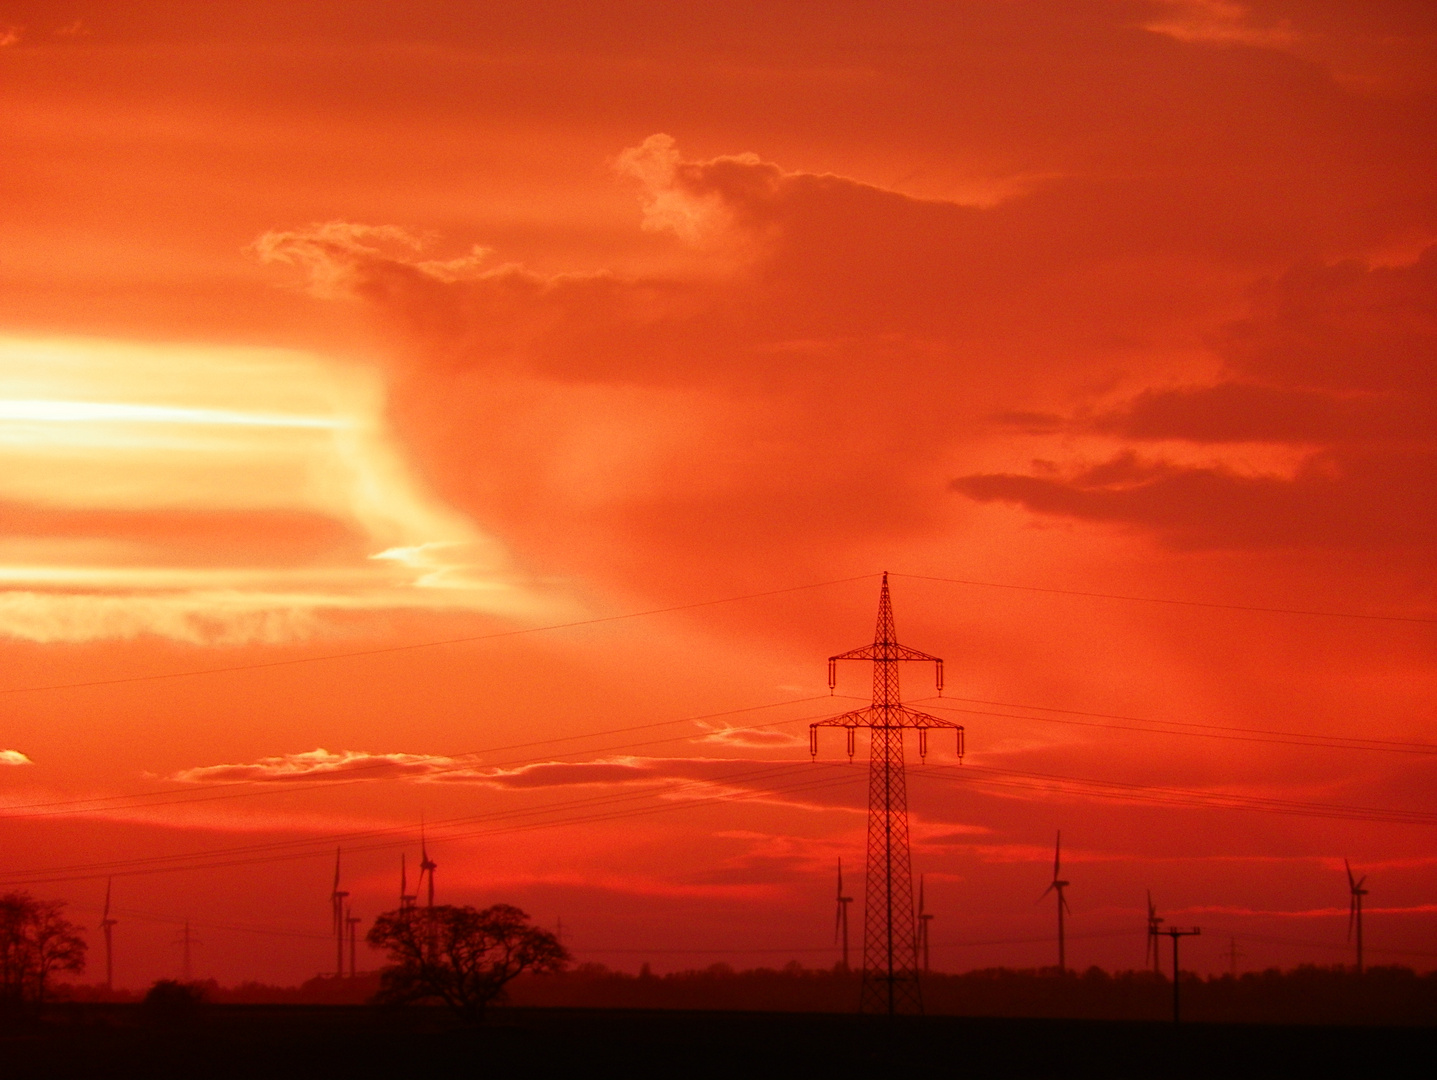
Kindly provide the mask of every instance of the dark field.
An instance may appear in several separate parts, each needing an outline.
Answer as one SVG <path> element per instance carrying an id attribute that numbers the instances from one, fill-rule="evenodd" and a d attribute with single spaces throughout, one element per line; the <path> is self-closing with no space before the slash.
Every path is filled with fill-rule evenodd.
<path id="1" fill-rule="evenodd" d="M 17 1080 L 44 1077 L 226 1078 L 405 1077 L 429 1078 L 548 1075 L 563 1072 L 647 1075 L 887 1076 L 912 1068 L 925 1076 L 1006 1077 L 1106 1076 L 1111 1077 L 1432 1077 L 1437 1029 L 1425 1027 L 1255 1025 L 1040 1019 L 984 1019 L 943 1016 L 887 1019 L 838 1014 L 513 1008 L 494 1009 L 481 1030 L 460 1030 L 436 1009 L 385 1010 L 360 1006 L 209 1005 L 192 1017 L 157 1018 L 130 1004 L 62 1006 L 42 1020 L 9 1025 L 0 1035 L 0 1075 Z"/>

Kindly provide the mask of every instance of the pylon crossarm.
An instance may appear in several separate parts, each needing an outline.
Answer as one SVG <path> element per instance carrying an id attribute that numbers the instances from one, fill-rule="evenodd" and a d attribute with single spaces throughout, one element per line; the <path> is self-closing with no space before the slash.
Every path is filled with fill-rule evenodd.
<path id="1" fill-rule="evenodd" d="M 876 642 L 828 658 L 828 680 L 831 691 L 836 687 L 837 675 L 837 662 L 841 660 L 866 660 L 880 662 L 933 662 L 936 666 L 936 687 L 941 695 L 944 685 L 943 659 L 894 642 Z"/>
<path id="2" fill-rule="evenodd" d="M 810 748 L 811 756 L 816 759 L 818 748 L 818 727 L 842 727 L 847 729 L 847 754 L 851 761 L 855 753 L 855 729 L 860 726 L 871 726 L 870 714 L 874 711 L 871 707 L 867 707 L 836 716 L 825 720 L 810 724 Z"/>

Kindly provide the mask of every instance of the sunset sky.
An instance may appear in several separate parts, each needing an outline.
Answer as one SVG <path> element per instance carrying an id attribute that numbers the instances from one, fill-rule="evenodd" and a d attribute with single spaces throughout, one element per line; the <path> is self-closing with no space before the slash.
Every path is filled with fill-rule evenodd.
<path id="1" fill-rule="evenodd" d="M 935 967 L 1053 964 L 1052 845 L 1062 829 L 1071 965 L 1142 966 L 1145 890 L 1171 922 L 1203 927 L 1183 956 L 1197 970 L 1226 971 L 1234 937 L 1246 968 L 1349 961 L 1345 857 L 1367 877 L 1367 961 L 1437 968 L 1437 64 L 1437 7 L 1426 0 L 972 0 L 950 3 L 734 3 L 0 2 L 0 886 L 65 900 L 92 940 L 90 979 L 104 975 L 98 912 L 112 875 L 118 985 L 178 974 L 180 925 L 195 927 L 197 975 L 292 984 L 333 966 L 329 901 L 336 845 L 359 917 L 396 907 L 401 852 L 414 870 L 424 821 L 441 903 L 515 903 L 563 934 L 578 959 L 626 969 L 833 963 L 834 866 L 861 898 L 867 743 L 851 765 L 833 732 L 809 761 L 807 723 L 863 704 L 869 673 L 850 664 L 829 697 L 825 658 L 871 640 L 881 572 L 890 571 L 900 639 L 947 660 L 943 699 L 926 671 L 905 671 L 906 701 L 968 727 L 963 765 L 940 738 L 909 773 L 914 872 L 925 874 Z"/>

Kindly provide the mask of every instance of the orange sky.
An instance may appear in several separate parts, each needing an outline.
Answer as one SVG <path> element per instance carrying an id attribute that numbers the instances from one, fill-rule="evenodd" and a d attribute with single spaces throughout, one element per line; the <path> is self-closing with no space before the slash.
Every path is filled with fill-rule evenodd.
<path id="1" fill-rule="evenodd" d="M 727 4 L 700 13 L 667 4 L 0 3 L 0 787 L 5 885 L 63 898 L 90 924 L 114 872 L 118 982 L 136 987 L 177 970 L 179 922 L 198 926 L 201 974 L 292 983 L 325 967 L 334 844 L 361 917 L 393 906 L 399 858 L 428 821 L 441 900 L 517 903 L 564 933 L 578 956 L 625 968 L 831 962 L 832 868 L 862 866 L 864 774 L 834 740 L 808 763 L 805 724 L 851 707 L 869 684 L 855 668 L 828 700 L 824 658 L 870 639 L 880 570 L 891 570 L 900 637 L 947 660 L 947 699 L 921 705 L 967 724 L 969 757 L 959 770 L 942 740 L 910 780 L 915 872 L 925 872 L 939 967 L 1051 963 L 1051 910 L 1035 905 L 1061 827 L 1071 906 L 1069 962 L 1139 966 L 1145 889 L 1172 920 L 1205 927 L 1183 957 L 1215 971 L 1235 935 L 1250 967 L 1347 959 L 1345 856 L 1369 876 L 1368 960 L 1433 968 L 1437 950 L 1433 669 L 1437 328 L 1437 17 L 1430 4 L 1195 0 L 894 4 Z"/>

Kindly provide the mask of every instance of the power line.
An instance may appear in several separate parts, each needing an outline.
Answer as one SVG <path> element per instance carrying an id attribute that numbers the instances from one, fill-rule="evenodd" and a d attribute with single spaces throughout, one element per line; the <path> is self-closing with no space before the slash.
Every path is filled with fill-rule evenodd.
<path id="1" fill-rule="evenodd" d="M 192 789 L 180 788 L 165 791 L 53 801 L 7 807 L 0 818 L 30 818 L 74 814 L 100 813 L 107 810 L 194 803 L 313 790 L 327 790 L 369 782 L 369 778 L 335 779 L 310 778 L 222 781 L 211 786 L 223 788 L 245 787 L 251 790 L 216 795 L 194 793 Z M 431 755 L 452 760 L 539 746 L 556 744 L 706 720 L 827 699 L 829 695 L 817 696 L 623 727 L 458 753 Z M 602 753 L 659 744 L 693 738 L 690 733 L 663 739 L 590 749 L 584 753 Z M 420 779 L 472 770 L 479 762 L 433 769 Z M 491 769 L 541 763 L 550 759 L 540 757 L 487 763 Z M 392 767 L 393 761 L 379 761 L 346 769 L 342 776 Z M 810 719 L 806 717 L 730 729 L 736 731 L 759 730 Z M 150 800 L 111 806 L 99 805 L 122 800 Z M 188 795 L 192 797 L 170 799 L 170 795 Z M 50 807 L 71 807 L 75 809 L 49 810 Z"/>
<path id="2" fill-rule="evenodd" d="M 132 876 L 207 869 L 326 855 L 336 843 L 343 843 L 349 851 L 389 850 L 412 842 L 413 825 L 405 825 L 323 836 L 99 863 L 73 864 L 31 870 L 28 877 L 6 876 L 5 884 L 24 884 L 91 879 L 100 876 Z M 620 792 L 430 822 L 430 838 L 452 840 L 492 834 L 526 831 L 535 827 L 556 827 L 706 804 L 715 801 L 742 801 L 835 784 L 835 778 L 753 790 L 737 795 L 730 793 L 610 813 L 592 813 L 536 823 L 527 821 L 507 828 L 462 832 L 451 831 L 457 826 L 538 816 L 552 811 L 591 808 L 677 794 L 730 781 L 761 781 L 787 773 L 812 772 L 811 762 L 782 762 L 635 792 Z M 838 784 L 851 783 L 855 773 L 836 778 Z M 189 865 L 175 865 L 183 860 L 196 860 Z M 378 840 L 403 834 L 400 839 Z M 225 859 L 221 862 L 201 862 L 206 860 Z"/>
<path id="3" fill-rule="evenodd" d="M 329 661 L 407 652 L 450 645 L 482 642 L 558 630 L 579 628 L 815 589 L 870 579 L 878 575 L 872 573 L 790 587 L 571 622 L 367 649 L 208 668 L 34 686 L 0 688 L 0 695 L 6 695 L 92 688 L 269 669 Z M 1436 625 L 1435 618 L 1230 604 L 1063 589 L 925 575 L 894 573 L 892 577 L 1054 595 L 1245 612 L 1296 615 Z"/>
<path id="4" fill-rule="evenodd" d="M 1318 748 L 1427 755 L 1437 755 L 1437 744 L 1398 740 L 1371 739 L 1176 721 L 1156 720 L 1111 714 L 971 699 L 946 697 L 917 699 L 935 710 L 1002 718 L 1137 732 Z M 1061 713 L 1065 715 L 1129 721 L 1133 724 L 1162 725 L 1147 727 L 1040 716 L 1027 716 L 935 704 L 939 700 L 969 701 L 978 704 L 989 704 L 1007 708 Z M 1170 730 L 1174 728 L 1193 730 Z"/>
<path id="5" fill-rule="evenodd" d="M 744 802 L 853 785 L 862 778 L 851 766 L 783 762 L 639 792 L 618 793 L 438 821 L 441 839 L 454 841 L 635 817 L 721 802 Z M 1032 790 L 1059 790 L 1123 801 L 1274 813 L 1331 819 L 1426 825 L 1437 824 L 1437 814 L 1400 810 L 1241 796 L 969 765 L 959 768 L 914 769 L 913 777 Z M 340 841 L 356 852 L 394 849 L 412 841 L 412 826 L 403 826 L 321 837 L 108 863 L 77 864 L 31 871 L 31 876 L 7 878 L 6 884 L 31 884 L 94 879 L 105 875 L 131 876 L 225 868 L 263 862 L 314 858 Z M 625 802 L 664 797 L 730 782 L 754 783 L 817 768 L 842 771 L 815 780 L 694 798 L 668 799 L 658 805 L 610 809 Z M 565 811 L 571 813 L 546 820 L 522 820 Z M 454 827 L 484 822 L 482 828 L 454 831 Z M 175 865 L 178 860 L 195 860 L 186 865 Z M 403 833 L 402 839 L 381 839 Z"/>
<path id="6" fill-rule="evenodd" d="M 1153 604 L 1258 613 L 1295 615 L 1423 624 L 1437 624 L 1437 618 L 1383 615 L 1351 612 L 1244 605 L 1103 593 L 1099 592 L 1038 587 L 965 579 L 954 579 L 934 576 L 893 573 L 893 577 L 1018 591 Z"/>
<path id="7" fill-rule="evenodd" d="M 318 655 L 211 668 L 131 676 L 80 682 L 0 689 L 0 695 L 101 687 L 284 667 L 328 661 L 398 653 L 458 644 L 464 644 L 508 638 L 550 631 L 585 627 L 815 589 L 874 578 L 876 574 L 865 574 L 852 577 L 642 611 L 549 625 L 516 629 L 485 634 Z"/>
<path id="8" fill-rule="evenodd" d="M 1420 825 L 1437 825 L 1437 813 L 1389 808 L 1353 806 L 1155 786 L 965 764 L 961 769 L 938 766 L 925 770 L 914 770 L 913 776 L 950 782 L 974 782 L 1032 790 L 1063 790 L 1095 795 L 1106 799 L 1216 809 L 1233 809 L 1332 819 Z"/>

